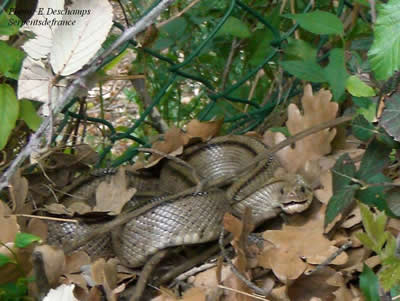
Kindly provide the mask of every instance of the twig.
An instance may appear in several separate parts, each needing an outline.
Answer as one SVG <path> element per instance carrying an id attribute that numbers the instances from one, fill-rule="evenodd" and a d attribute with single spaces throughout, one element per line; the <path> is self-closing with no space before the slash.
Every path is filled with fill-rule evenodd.
<path id="1" fill-rule="evenodd" d="M 157 285 L 161 285 L 170 281 L 180 275 L 185 271 L 186 271 L 210 258 L 213 255 L 217 253 L 220 249 L 219 245 L 215 244 L 209 248 L 199 255 L 193 257 L 187 261 L 180 265 L 176 267 L 171 269 L 158 280 L 156 282 Z M 231 241 L 232 237 L 232 235 L 228 235 L 224 240 L 224 245 L 226 245 Z"/>
<path id="2" fill-rule="evenodd" d="M 124 33 L 106 50 L 101 54 L 92 59 L 87 68 L 82 71 L 66 90 L 61 98 L 57 102 L 53 111 L 53 115 L 60 113 L 65 106 L 77 93 L 81 86 L 87 86 L 88 78 L 101 67 L 105 59 L 126 42 L 133 38 L 139 33 L 155 22 L 159 15 L 170 5 L 175 1 L 173 0 L 163 0 L 144 17 L 131 27 L 124 31 Z M 28 143 L 21 151 L 4 174 L 0 178 L 0 191 L 4 189 L 8 184 L 11 177 L 27 157 L 33 152 L 35 152 L 40 149 L 41 140 L 47 131 L 50 125 L 50 119 L 48 116 L 42 123 L 38 130 L 32 136 Z"/>
<path id="3" fill-rule="evenodd" d="M 13 216 L 22 217 L 33 218 L 47 220 L 63 222 L 73 223 L 77 223 L 78 225 L 79 221 L 78 220 L 70 219 L 59 218 L 44 216 L 40 216 L 24 214 L 14 214 Z M 5 215 L 7 216 L 11 216 L 12 215 Z"/>
<path id="4" fill-rule="evenodd" d="M 324 267 L 328 265 L 337 257 L 342 253 L 352 246 L 352 241 L 349 241 L 341 246 L 341 247 L 332 254 L 323 262 L 318 265 L 314 270 L 306 271 L 304 274 L 307 276 L 309 276 L 320 270 Z"/>
<path id="5" fill-rule="evenodd" d="M 162 28 L 160 27 L 164 26 L 169 23 L 183 15 L 183 14 L 199 2 L 202 0 L 194 0 L 186 7 L 181 11 L 179 12 L 175 15 L 167 20 L 164 21 L 158 24 L 157 23 L 157 28 Z"/>
<path id="6" fill-rule="evenodd" d="M 231 288 L 221 285 L 218 285 L 218 287 L 224 289 L 228 290 L 241 294 L 254 298 L 260 300 L 268 301 L 268 299 L 264 298 L 266 297 L 260 296 L 249 294 L 245 292 L 244 292 Z"/>
<path id="7" fill-rule="evenodd" d="M 219 239 L 219 244 L 221 252 L 224 258 L 228 263 L 230 266 L 233 273 L 243 282 L 256 293 L 262 296 L 266 296 L 270 294 L 269 293 L 258 287 L 249 280 L 239 272 L 227 254 L 224 245 L 224 239 L 223 241 L 224 235 L 224 229 L 222 229 Z"/>
<path id="8" fill-rule="evenodd" d="M 232 63 L 233 63 L 233 59 L 236 53 L 236 50 L 240 44 L 240 40 L 239 43 L 235 37 L 232 42 L 230 53 L 229 53 L 227 61 L 225 65 L 222 77 L 222 81 L 221 84 L 220 89 L 223 90 L 225 89 L 226 83 L 228 78 Z"/>
<path id="9" fill-rule="evenodd" d="M 149 148 L 137 148 L 137 150 L 143 152 L 147 152 L 151 153 L 156 154 L 169 159 L 177 163 L 178 164 L 183 166 L 190 170 L 194 180 L 197 182 L 195 183 L 199 183 L 201 182 L 201 178 L 200 177 L 197 173 L 196 171 L 190 164 L 183 160 L 179 158 L 168 154 L 158 150 Z"/>
<path id="10" fill-rule="evenodd" d="M 376 13 L 375 4 L 375 0 L 368 0 L 368 1 L 370 5 L 370 11 L 372 23 L 375 24 L 376 22 Z"/>
<path id="11" fill-rule="evenodd" d="M 130 297 L 130 301 L 140 301 L 144 292 L 147 283 L 150 277 L 154 270 L 161 260 L 165 257 L 168 252 L 168 249 L 158 251 L 155 255 L 154 254 L 142 269 L 140 277 L 136 285 L 135 290 L 131 298 Z"/>

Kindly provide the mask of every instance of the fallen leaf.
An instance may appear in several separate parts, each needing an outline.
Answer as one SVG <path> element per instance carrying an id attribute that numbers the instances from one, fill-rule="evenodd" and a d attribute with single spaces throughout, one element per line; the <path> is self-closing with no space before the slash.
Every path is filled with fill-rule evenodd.
<path id="1" fill-rule="evenodd" d="M 119 214 L 124 206 L 132 197 L 136 192 L 136 188 L 128 188 L 127 182 L 128 182 L 124 169 L 119 169 L 116 175 L 112 175 L 110 183 L 103 181 L 98 187 L 96 191 L 96 205 L 93 209 L 93 211 L 100 212 L 108 212 L 109 215 L 115 215 Z"/>
<path id="2" fill-rule="evenodd" d="M 294 281 L 288 288 L 288 296 L 290 300 L 303 301 L 307 301 L 314 297 L 320 298 L 320 300 L 333 300 L 334 297 L 333 292 L 336 291 L 339 286 L 333 285 L 328 283 L 328 279 L 332 277 L 337 273 L 335 270 L 328 267 L 325 267 L 315 272 L 311 276 L 303 275 Z"/>
<path id="3" fill-rule="evenodd" d="M 189 122 L 186 126 L 186 128 L 187 134 L 193 137 L 199 137 L 203 140 L 201 141 L 206 141 L 214 137 L 218 134 L 223 123 L 223 119 L 218 119 L 220 120 L 202 122 L 198 120 L 194 119 Z"/>
<path id="4" fill-rule="evenodd" d="M 55 248 L 48 245 L 43 245 L 35 247 L 33 252 L 42 258 L 44 265 L 46 276 L 49 281 L 50 286 L 54 287 L 58 284 L 60 276 L 65 272 L 66 265 L 64 252 L 60 249 Z"/>
<path id="5" fill-rule="evenodd" d="M 9 190 L 10 194 L 10 198 L 13 204 L 12 208 L 12 212 L 16 214 L 19 213 L 23 213 L 22 211 L 28 192 L 28 182 L 26 178 L 21 176 L 21 169 L 18 169 L 11 178 L 10 181 Z"/>
<path id="6" fill-rule="evenodd" d="M 303 262 L 297 252 L 293 250 L 284 248 L 272 248 L 263 253 L 258 256 L 259 265 L 265 268 L 271 268 L 274 274 L 281 282 L 285 283 L 289 280 L 297 279 L 307 268 L 307 264 Z"/>
<path id="7" fill-rule="evenodd" d="M 332 95 L 329 91 L 322 89 L 313 95 L 311 85 L 307 84 L 304 89 L 304 94 L 301 100 L 304 112 L 302 115 L 299 109 L 295 104 L 290 104 L 288 108 L 288 120 L 286 124 L 291 135 L 294 135 L 302 131 L 324 122 L 335 119 L 338 109 L 338 104 L 331 101 Z M 296 142 L 294 148 L 286 147 L 278 152 L 277 154 L 283 166 L 290 172 L 297 172 L 308 160 L 317 160 L 331 151 L 331 143 L 336 133 L 336 129 L 326 129 L 304 138 Z M 274 144 L 278 144 L 287 138 L 280 132 L 274 134 Z M 265 140 L 270 141 L 269 134 L 265 134 Z"/>

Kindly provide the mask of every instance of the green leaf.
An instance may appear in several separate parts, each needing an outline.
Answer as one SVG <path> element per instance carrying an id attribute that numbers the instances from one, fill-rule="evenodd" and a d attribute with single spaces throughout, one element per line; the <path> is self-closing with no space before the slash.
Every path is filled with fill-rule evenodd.
<path id="1" fill-rule="evenodd" d="M 375 252 L 379 255 L 383 246 L 388 238 L 388 233 L 384 231 L 387 221 L 387 217 L 384 212 L 380 212 L 375 215 L 370 211 L 369 207 L 365 205 L 360 203 L 359 206 L 361 214 L 362 220 L 366 233 L 361 233 L 357 237 L 369 248 Z"/>
<path id="2" fill-rule="evenodd" d="M 323 70 L 325 79 L 327 80 L 330 86 L 333 93 L 333 96 L 336 101 L 339 100 L 345 91 L 345 86 L 348 75 L 347 70 L 346 72 L 345 64 L 344 49 L 340 48 L 335 48 L 330 51 L 330 57 L 329 64 Z"/>
<path id="3" fill-rule="evenodd" d="M 351 75 L 353 76 L 348 77 L 346 81 L 346 88 L 351 95 L 359 97 L 368 97 L 375 96 L 376 94 L 373 88 L 369 86 L 359 79 L 356 75 Z"/>
<path id="4" fill-rule="evenodd" d="M 355 172 L 355 166 L 348 154 L 343 154 L 337 161 L 332 169 L 333 185 L 333 195 L 329 201 L 326 211 L 325 220 L 325 225 L 326 225 L 332 222 L 336 216 L 348 208 L 352 204 L 355 191 L 360 187 L 357 185 L 350 185 L 354 176 Z"/>
<path id="5" fill-rule="evenodd" d="M 229 34 L 239 38 L 248 38 L 252 35 L 247 25 L 240 20 L 234 17 L 230 16 L 220 29 L 218 32 L 217 36 Z"/>
<path id="6" fill-rule="evenodd" d="M 311 13 L 295 14 L 296 15 L 291 14 L 283 15 L 286 17 L 296 20 L 302 28 L 315 34 L 334 34 L 341 35 L 344 29 L 343 24 L 339 18 L 335 15 L 324 11 L 317 10 Z"/>
<path id="7" fill-rule="evenodd" d="M 304 80 L 314 82 L 326 82 L 324 71 L 322 67 L 318 64 L 316 56 L 317 52 L 310 44 L 304 41 L 291 39 L 290 38 L 288 46 L 285 50 L 285 59 L 281 63 L 282 67 L 288 72 L 297 77 Z"/>
<path id="8" fill-rule="evenodd" d="M 374 37 L 374 41 L 371 48 L 368 53 L 368 55 L 372 70 L 375 72 L 375 77 L 379 80 L 386 80 L 397 70 L 399 70 L 400 64 L 400 1 L 396 0 L 390 0 L 388 3 L 377 6 L 377 19 L 375 24 Z"/>
<path id="9" fill-rule="evenodd" d="M 377 131 L 373 125 L 367 120 L 365 119 L 363 115 L 358 115 L 353 119 L 352 124 L 352 129 L 353 135 L 362 141 L 368 141 Z"/>
<path id="10" fill-rule="evenodd" d="M 370 268 L 365 264 L 363 266 L 363 270 L 360 276 L 360 288 L 363 294 L 366 299 L 366 301 L 380 301 L 379 290 L 379 283 L 378 278 Z"/>
<path id="11" fill-rule="evenodd" d="M 383 268 L 379 273 L 379 278 L 381 283 L 384 290 L 389 291 L 394 285 L 399 283 L 400 279 L 400 259 L 396 258 L 393 257 L 389 265 L 387 261 Z"/>
<path id="12" fill-rule="evenodd" d="M 19 103 L 14 92 L 13 88 L 7 84 L 0 84 L 0 120 L 1 124 L 0 129 L 0 150 L 4 148 L 7 143 L 9 135 L 15 126 L 19 111 Z"/>
<path id="13" fill-rule="evenodd" d="M 384 144 L 379 142 L 375 138 L 369 145 L 362 159 L 360 167 L 357 173 L 356 177 L 369 183 L 369 180 L 378 173 L 380 173 L 385 166 L 389 163 L 389 156 L 391 149 Z"/>
<path id="14" fill-rule="evenodd" d="M 265 28 L 264 24 L 260 24 L 260 28 L 252 33 L 248 43 L 249 57 L 249 63 L 254 66 L 258 65 L 270 54 L 273 49 L 270 44 L 274 37 L 271 30 Z M 269 15 L 265 17 L 270 24 L 276 28 L 279 28 L 280 24 L 280 19 L 279 6 L 275 6 L 277 7 L 271 11 Z"/>
<path id="15" fill-rule="evenodd" d="M 6 77 L 8 77 L 14 79 L 18 79 L 19 73 L 22 63 L 22 61 L 24 57 L 24 53 L 21 51 L 12 47 L 8 46 L 4 41 L 0 41 L 0 52 L 2 56 L 2 60 L 0 60 L 0 73 L 1 73 Z"/>
<path id="16" fill-rule="evenodd" d="M 356 198 L 365 204 L 374 205 L 380 210 L 385 210 L 386 213 L 391 216 L 396 216 L 390 210 L 387 206 L 385 199 L 384 186 L 376 186 L 370 187 L 366 189 L 359 189 L 356 193 Z M 384 174 L 378 172 L 368 179 L 363 181 L 372 184 L 379 184 L 387 182 L 391 182 L 391 180 L 383 175 Z"/>
<path id="17" fill-rule="evenodd" d="M 285 71 L 286 71 L 300 79 L 313 82 L 318 83 L 326 82 L 325 75 L 323 70 L 321 66 L 319 66 L 316 62 L 310 61 L 303 61 L 298 60 L 294 61 L 282 61 L 281 64 Z"/>
<path id="18" fill-rule="evenodd" d="M 15 242 L 15 246 L 18 248 L 24 248 L 28 246 L 34 242 L 40 241 L 41 239 L 40 237 L 27 233 L 17 233 L 16 235 Z"/>
<path id="19" fill-rule="evenodd" d="M 1 267 L 9 263 L 13 263 L 13 260 L 9 257 L 5 255 L 0 253 L 0 267 Z"/>
<path id="20" fill-rule="evenodd" d="M 288 40 L 288 44 L 284 51 L 285 53 L 285 60 L 289 61 L 296 60 L 306 61 L 308 60 L 316 62 L 317 50 L 313 48 L 311 44 L 307 43 L 306 41 L 293 39 L 294 38 L 289 38 Z"/>
<path id="21" fill-rule="evenodd" d="M 18 33 L 20 25 L 22 24 L 21 20 L 15 15 L 10 15 L 5 11 L 4 11 L 0 13 L 0 35 L 13 35 L 17 33 Z"/>
<path id="22" fill-rule="evenodd" d="M 380 123 L 385 130 L 398 141 L 400 141 L 400 124 L 398 121 L 400 117 L 400 96 L 397 92 L 390 97 L 391 98 L 386 99 L 385 104 L 385 108 L 382 114 Z"/>
<path id="23" fill-rule="evenodd" d="M 26 297 L 28 292 L 28 288 L 27 284 L 28 280 L 25 278 L 19 278 L 17 281 L 12 283 L 8 283 L 0 285 L 0 299 L 6 301 L 19 301 L 26 300 L 22 297 Z"/>
<path id="24" fill-rule="evenodd" d="M 36 131 L 39 127 L 42 121 L 42 120 L 38 115 L 36 112 L 35 108 L 31 101 L 23 99 L 24 100 L 20 100 L 20 110 L 19 119 L 24 120 L 31 130 Z"/>

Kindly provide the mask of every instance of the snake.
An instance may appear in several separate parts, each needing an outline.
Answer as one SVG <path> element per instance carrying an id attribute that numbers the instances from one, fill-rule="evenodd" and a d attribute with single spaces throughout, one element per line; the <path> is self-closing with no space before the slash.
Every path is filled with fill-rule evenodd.
<path id="1" fill-rule="evenodd" d="M 248 206 L 252 209 L 252 222 L 256 226 L 282 213 L 291 214 L 303 212 L 310 206 L 313 196 L 311 185 L 299 174 L 274 175 L 281 166 L 277 158 L 273 155 L 262 161 L 252 170 L 235 178 L 233 183 L 222 188 L 188 193 L 180 193 L 197 185 L 196 181 L 205 180 L 211 182 L 232 174 L 247 164 L 258 155 L 266 150 L 267 146 L 257 138 L 244 135 L 230 135 L 213 138 L 209 141 L 188 146 L 178 158 L 186 162 L 191 169 L 173 160 L 165 160 L 158 176 L 152 176 L 148 173 L 134 172 L 127 174 L 129 181 L 128 186 L 137 188 L 139 192 L 151 189 L 161 195 L 154 198 L 142 200 L 138 195 L 131 199 L 130 204 L 150 203 L 154 202 L 159 204 L 131 220 L 111 233 L 107 233 L 82 247 L 91 256 L 110 254 L 116 254 L 122 263 L 131 267 L 138 267 L 144 264 L 148 258 L 160 250 L 167 248 L 204 243 L 216 240 L 220 233 L 224 213 L 229 212 L 240 217 Z M 69 244 L 92 229 L 99 227 L 99 223 L 89 223 L 49 222 L 48 243 L 58 245 Z M 86 199 L 89 203 L 95 201 L 95 189 L 101 181 L 109 180 L 113 175 L 105 174 L 77 188 L 66 201 L 71 202 L 77 197 Z M 165 198 L 166 202 L 158 202 Z"/>

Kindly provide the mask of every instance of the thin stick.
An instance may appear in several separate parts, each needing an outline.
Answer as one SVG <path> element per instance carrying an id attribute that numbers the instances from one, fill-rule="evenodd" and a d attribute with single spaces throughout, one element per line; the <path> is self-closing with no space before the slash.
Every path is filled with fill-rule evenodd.
<path id="1" fill-rule="evenodd" d="M 323 262 L 317 266 L 316 267 L 314 270 L 306 271 L 304 274 L 307 276 L 309 276 L 320 270 L 324 267 L 328 265 L 336 258 L 342 253 L 352 246 L 352 241 L 349 241 L 341 246 L 341 247 L 332 254 Z"/>
<path id="2" fill-rule="evenodd" d="M 179 158 L 168 154 L 158 150 L 150 148 L 138 148 L 137 151 L 147 152 L 159 155 L 163 157 L 165 157 L 185 167 L 189 170 L 190 170 L 192 175 L 196 182 L 196 183 L 200 183 L 200 178 L 195 169 L 189 164 L 185 161 Z"/>
<path id="3" fill-rule="evenodd" d="M 264 297 L 251 294 L 246 293 L 238 290 L 221 285 L 218 285 L 218 287 L 224 289 L 228 290 L 241 294 L 254 298 L 260 300 L 268 301 L 270 299 L 267 299 Z"/>
<path id="4" fill-rule="evenodd" d="M 44 216 L 39 216 L 24 214 L 15 214 L 13 215 L 5 215 L 6 217 L 15 216 L 22 217 L 33 218 L 45 220 L 57 221 L 62 222 L 79 223 L 79 221 L 74 219 L 69 219 L 59 218 Z"/>
<path id="5" fill-rule="evenodd" d="M 183 15 L 186 12 L 195 5 L 202 0 L 194 0 L 186 7 L 181 11 L 179 12 L 175 15 L 167 20 L 164 21 L 156 25 L 158 26 L 155 27 L 160 28 L 166 25 L 176 19 Z"/>

